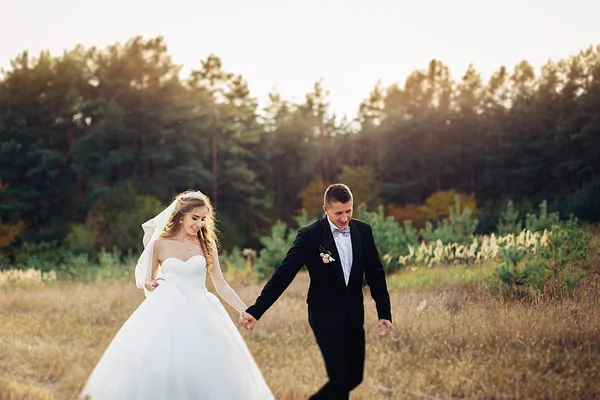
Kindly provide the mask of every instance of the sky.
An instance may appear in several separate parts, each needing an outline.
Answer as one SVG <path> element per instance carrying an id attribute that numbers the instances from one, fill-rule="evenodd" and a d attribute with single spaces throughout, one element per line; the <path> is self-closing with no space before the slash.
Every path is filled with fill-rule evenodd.
<path id="1" fill-rule="evenodd" d="M 485 80 L 503 64 L 510 69 L 524 59 L 538 68 L 549 60 L 566 58 L 591 45 L 600 45 L 600 24 L 596 21 L 600 11 L 600 1 L 584 0 L 506 0 L 502 2 L 466 0 L 422 0 L 418 1 L 390 0 L 300 0 L 288 2 L 279 0 L 162 0 L 106 0 L 102 1 L 52 0 L 0 0 L 0 68 L 8 69 L 12 59 L 25 49 L 35 56 L 43 49 L 57 55 L 80 44 L 103 48 L 117 42 L 123 43 L 139 34 L 147 39 L 163 36 L 174 61 L 183 66 L 183 77 L 211 53 L 220 58 L 226 71 L 242 75 L 261 106 L 266 106 L 269 91 L 277 90 L 285 100 L 302 102 L 317 80 L 322 80 L 324 88 L 329 91 L 330 112 L 352 118 L 356 116 L 360 102 L 367 98 L 379 79 L 385 87 L 397 82 L 401 85 L 412 71 L 425 68 L 434 57 L 448 65 L 455 79 L 459 79 L 471 62 Z"/>

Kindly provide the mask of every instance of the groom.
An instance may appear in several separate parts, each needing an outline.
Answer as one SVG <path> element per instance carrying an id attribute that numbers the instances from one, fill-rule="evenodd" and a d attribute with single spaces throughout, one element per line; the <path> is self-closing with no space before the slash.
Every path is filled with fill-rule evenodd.
<path id="1" fill-rule="evenodd" d="M 246 330 L 252 330 L 257 321 L 287 288 L 303 265 L 307 267 L 310 277 L 310 286 L 308 292 L 308 319 L 323 357 L 329 380 L 311 399 L 349 399 L 349 392 L 361 383 L 363 377 L 365 353 L 364 311 L 362 285 L 365 277 L 376 305 L 379 321 L 379 336 L 386 337 L 391 329 L 391 310 L 384 272 L 374 241 L 371 227 L 366 223 L 352 218 L 353 198 L 350 189 L 345 184 L 335 184 L 328 187 L 324 196 L 324 209 L 326 216 L 315 222 L 300 229 L 292 247 L 263 289 L 255 304 L 249 307 L 240 317 L 240 323 Z"/>

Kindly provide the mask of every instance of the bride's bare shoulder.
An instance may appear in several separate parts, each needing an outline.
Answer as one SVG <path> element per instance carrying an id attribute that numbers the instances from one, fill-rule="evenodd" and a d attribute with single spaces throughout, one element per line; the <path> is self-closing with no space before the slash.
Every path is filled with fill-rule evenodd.
<path id="1" fill-rule="evenodd" d="M 160 248 L 164 248 L 164 247 L 169 245 L 169 243 L 173 241 L 172 240 L 170 237 L 158 237 L 155 242 L 155 246 L 159 247 Z"/>

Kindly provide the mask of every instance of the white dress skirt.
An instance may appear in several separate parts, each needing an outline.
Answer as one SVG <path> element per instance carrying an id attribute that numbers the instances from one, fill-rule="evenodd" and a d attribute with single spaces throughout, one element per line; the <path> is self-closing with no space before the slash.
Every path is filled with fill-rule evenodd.
<path id="1" fill-rule="evenodd" d="M 235 325 L 219 300 L 206 289 L 206 259 L 201 255 L 196 255 L 185 261 L 173 257 L 165 259 L 161 266 L 163 282 L 140 305 L 122 326 L 105 351 L 89 378 L 80 394 L 81 398 L 93 400 L 253 400 L 265 400 L 274 398 L 246 344 Z"/>

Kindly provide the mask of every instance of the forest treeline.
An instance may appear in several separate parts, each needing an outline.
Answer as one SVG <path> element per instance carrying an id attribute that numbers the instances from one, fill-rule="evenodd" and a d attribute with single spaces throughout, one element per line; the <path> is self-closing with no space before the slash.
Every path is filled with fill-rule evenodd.
<path id="1" fill-rule="evenodd" d="M 459 193 L 471 199 L 482 233 L 495 225 L 499 210 L 510 200 L 525 213 L 547 199 L 549 209 L 587 221 L 600 221 L 600 46 L 589 47 L 566 59 L 548 62 L 539 72 L 525 60 L 512 68 L 502 66 L 485 82 L 472 65 L 456 80 L 442 61 L 433 59 L 425 69 L 412 72 L 403 85 L 375 86 L 358 107 L 355 119 L 342 119 L 328 112 L 328 92 L 319 81 L 298 105 L 273 92 L 265 109 L 259 107 L 240 71 L 226 71 L 217 55 L 209 55 L 185 77 L 174 63 L 163 38 L 136 38 L 101 49 L 79 46 L 56 57 L 45 52 L 33 57 L 26 51 L 16 57 L 0 77 L 0 254 L 13 260 L 22 252 L 60 247 L 75 251 L 94 251 L 103 248 L 140 251 L 142 222 L 164 207 L 175 193 L 192 187 L 208 194 L 217 207 L 223 246 L 256 246 L 277 220 L 290 222 L 303 207 L 312 215 L 318 214 L 324 186 L 340 180 L 354 188 L 357 201 L 373 209 L 380 205 L 399 220 L 410 219 L 418 224 L 444 215 L 423 215 L 423 204 L 438 193 Z"/>

